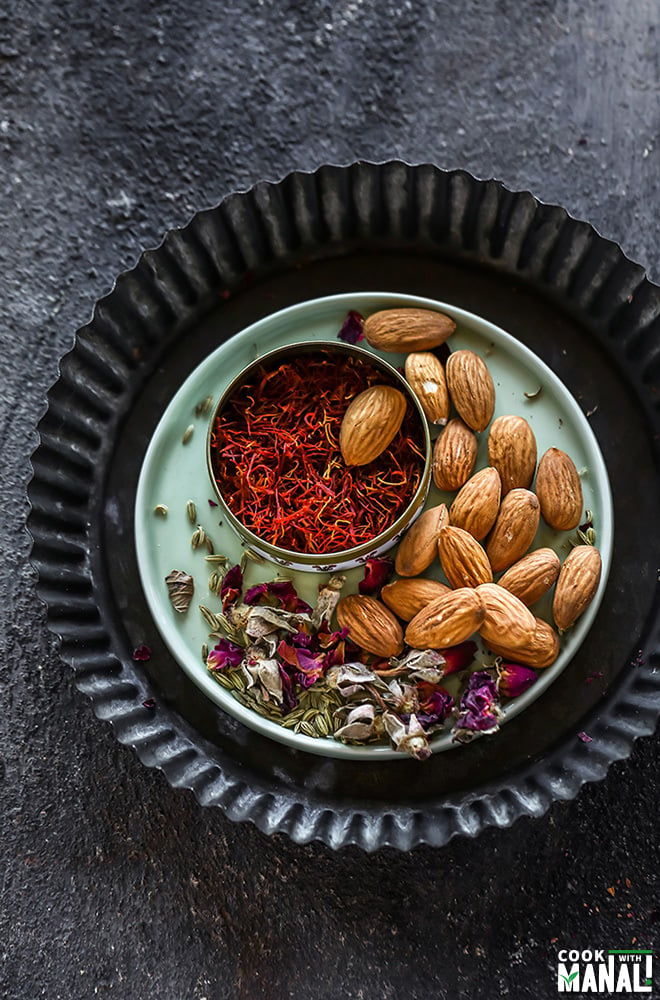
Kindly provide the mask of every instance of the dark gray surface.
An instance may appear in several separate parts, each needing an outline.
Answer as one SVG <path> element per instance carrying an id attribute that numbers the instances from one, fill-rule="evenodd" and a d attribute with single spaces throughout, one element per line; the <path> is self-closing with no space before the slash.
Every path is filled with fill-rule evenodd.
<path id="1" fill-rule="evenodd" d="M 173 791 L 158 773 L 143 768 L 92 715 L 57 656 L 36 596 L 23 523 L 29 455 L 59 357 L 117 273 L 196 210 L 256 181 L 329 162 L 400 157 L 497 177 L 592 222 L 658 279 L 658 57 L 653 5 L 601 3 L 400 3 L 218 4 L 87 4 L 9 3 L 0 15 L 0 138 L 5 166 L 2 193 L 2 475 L 0 486 L 2 603 L 1 730 L 3 904 L 0 985 L 9 998 L 163 997 L 167 1000 L 269 998 L 554 997 L 557 947 L 658 947 L 657 738 L 641 741 L 630 760 L 544 818 L 406 857 L 387 850 L 370 857 L 351 849 L 335 855 L 319 845 L 300 848 L 199 808 L 188 793 Z"/>

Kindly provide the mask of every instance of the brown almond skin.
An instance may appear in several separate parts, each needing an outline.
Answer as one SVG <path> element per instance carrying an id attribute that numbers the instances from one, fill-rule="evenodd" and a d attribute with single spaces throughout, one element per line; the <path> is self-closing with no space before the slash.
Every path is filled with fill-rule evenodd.
<path id="1" fill-rule="evenodd" d="M 460 489 L 472 475 L 476 463 L 478 444 L 474 432 L 459 418 L 453 418 L 448 423 L 436 441 L 433 456 L 433 475 L 436 486 L 442 491 L 454 491 Z"/>
<path id="2" fill-rule="evenodd" d="M 415 577 L 428 568 L 437 556 L 437 542 L 440 530 L 443 525 L 448 523 L 448 514 L 446 505 L 442 504 L 425 511 L 418 517 L 405 534 L 399 545 L 395 559 L 395 570 L 398 575 L 404 577 Z"/>
<path id="3" fill-rule="evenodd" d="M 529 488 L 533 480 L 537 458 L 537 445 L 534 433 L 528 422 L 518 415 L 504 415 L 496 418 L 489 429 L 488 444 L 488 452 L 489 464 L 497 469 L 501 478 L 503 496 L 515 488 Z"/>
<path id="4" fill-rule="evenodd" d="M 593 600 L 599 585 L 602 569 L 602 561 L 599 551 L 592 545 L 579 545 L 572 549 L 562 565 L 557 582 L 553 602 L 553 616 L 558 629 L 562 632 L 571 627 Z"/>
<path id="5" fill-rule="evenodd" d="M 445 371 L 439 359 L 432 352 L 411 352 L 406 359 L 404 369 L 406 378 L 411 388 L 417 397 L 428 420 L 433 424 L 443 426 L 447 423 L 450 413 L 450 400 L 446 382 Z"/>
<path id="6" fill-rule="evenodd" d="M 514 489 L 507 494 L 502 501 L 498 516 L 486 546 L 486 550 L 494 573 L 503 570 L 510 566 L 523 556 L 534 539 L 540 521 L 540 505 L 537 496 L 531 491 L 524 489 Z"/>
<path id="7" fill-rule="evenodd" d="M 370 345 L 386 352 L 405 353 L 416 351 L 426 351 L 443 344 L 454 331 L 457 324 L 448 316 L 438 311 L 415 308 L 395 308 L 378 311 L 365 319 L 363 329 L 364 337 Z"/>
<path id="8" fill-rule="evenodd" d="M 351 401 L 344 415 L 340 429 L 340 447 L 344 461 L 349 466 L 359 466 L 367 464 L 372 461 L 386 449 L 398 432 L 404 417 L 407 405 L 405 397 L 401 391 L 393 387 L 385 385 L 374 385 L 361 393 Z"/>
<path id="9" fill-rule="evenodd" d="M 503 587 L 520 599 L 526 606 L 530 606 L 540 599 L 555 583 L 559 574 L 561 562 L 556 553 L 551 548 L 540 548 L 528 554 L 513 564 L 502 576 L 498 581 L 498 585 Z"/>
<path id="10" fill-rule="evenodd" d="M 485 613 L 477 590 L 470 588 L 454 590 L 432 602 L 412 619 L 405 632 L 405 641 L 414 649 L 444 649 L 458 644 L 464 641 L 478 629 L 483 621 Z"/>
<path id="11" fill-rule="evenodd" d="M 398 579 L 383 587 L 381 593 L 381 599 L 399 618 L 407 622 L 411 620 L 425 607 L 440 597 L 451 592 L 451 588 L 438 580 L 419 577 Z"/>
<path id="12" fill-rule="evenodd" d="M 499 510 L 501 495 L 501 482 L 499 473 L 496 468 L 487 467 L 474 474 L 460 490 L 451 505 L 449 512 L 450 523 L 467 531 L 479 541 L 485 537 L 494 525 Z"/>
<path id="13" fill-rule="evenodd" d="M 446 378 L 450 396 L 461 418 L 474 431 L 483 431 L 492 418 L 495 404 L 495 390 L 492 378 L 484 361 L 480 356 L 468 349 L 452 352 L 446 363 Z"/>
<path id="14" fill-rule="evenodd" d="M 541 507 L 542 516 L 548 525 L 557 530 L 572 530 L 580 523 L 583 506 L 583 497 L 580 479 L 576 468 L 571 458 L 563 451 L 554 447 L 547 450 L 540 460 L 536 478 L 536 491 Z"/>
<path id="15" fill-rule="evenodd" d="M 547 667 L 554 663 L 558 656 L 560 647 L 558 635 L 550 625 L 541 619 L 536 618 L 534 632 L 530 640 L 517 646 L 506 642 L 499 643 L 491 640 L 488 644 L 492 652 L 508 660 L 539 669 Z"/>
<path id="16" fill-rule="evenodd" d="M 396 618 L 386 606 L 374 598 L 363 595 L 348 595 L 339 601 L 336 611 L 337 620 L 341 628 L 347 628 L 349 637 L 361 648 L 377 656 L 386 657 L 398 655 L 403 650 L 403 631 Z"/>
<path id="17" fill-rule="evenodd" d="M 443 571 L 453 589 L 478 586 L 483 583 L 492 582 L 493 577 L 490 563 L 485 551 L 476 539 L 467 531 L 448 524 L 440 530 L 438 541 L 438 552 Z"/>
<path id="18" fill-rule="evenodd" d="M 536 628 L 536 620 L 533 614 L 518 598 L 497 584 L 487 583 L 478 587 L 477 591 L 485 611 L 485 617 L 480 629 L 480 633 L 485 642 L 493 649 L 492 643 L 514 648 L 524 647 L 532 641 Z"/>

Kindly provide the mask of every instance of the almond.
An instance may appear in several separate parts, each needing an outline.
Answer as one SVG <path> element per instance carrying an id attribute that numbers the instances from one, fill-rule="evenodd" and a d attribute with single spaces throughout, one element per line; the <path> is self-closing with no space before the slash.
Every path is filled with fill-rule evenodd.
<path id="1" fill-rule="evenodd" d="M 599 551 L 592 545 L 579 545 L 572 549 L 562 565 L 557 582 L 553 602 L 553 616 L 558 629 L 562 632 L 571 627 L 592 601 L 597 591 L 602 571 L 602 561 Z"/>
<path id="2" fill-rule="evenodd" d="M 529 424 L 524 418 L 514 415 L 504 415 L 496 418 L 490 428 L 488 438 L 488 458 L 490 465 L 497 469 L 501 478 L 503 496 L 515 488 L 529 488 L 533 480 L 537 457 L 537 446 L 535 436 Z"/>
<path id="3" fill-rule="evenodd" d="M 492 648 L 491 643 L 514 648 L 523 647 L 532 641 L 536 628 L 536 619 L 530 610 L 516 597 L 508 591 L 496 584 L 486 583 L 476 589 L 485 611 L 485 617 L 479 631 L 485 642 Z"/>
<path id="4" fill-rule="evenodd" d="M 405 363 L 405 375 L 408 382 L 419 401 L 426 416 L 430 423 L 443 426 L 448 422 L 450 411 L 450 402 L 444 369 L 440 361 L 432 352 L 413 352 L 407 356 Z"/>
<path id="5" fill-rule="evenodd" d="M 433 456 L 433 473 L 435 484 L 440 490 L 453 491 L 460 489 L 472 475 L 476 462 L 478 445 L 475 434 L 459 417 L 450 420 L 436 441 Z"/>
<path id="6" fill-rule="evenodd" d="M 475 587 L 482 583 L 493 582 L 492 570 L 487 556 L 481 545 L 469 532 L 457 527 L 449 525 L 441 528 L 438 540 L 438 553 L 443 570 L 452 588 Z"/>
<path id="7" fill-rule="evenodd" d="M 583 500 L 581 482 L 576 468 L 570 456 L 561 450 L 553 447 L 544 453 L 539 463 L 536 480 L 536 491 L 541 507 L 542 516 L 549 526 L 557 530 L 572 530 L 578 525 L 582 514 Z"/>
<path id="8" fill-rule="evenodd" d="M 505 569 L 514 563 L 527 551 L 533 540 L 539 524 L 540 516 L 539 500 L 533 492 L 525 489 L 514 489 L 505 496 L 502 502 L 498 516 L 486 546 L 486 551 L 494 572 Z"/>
<path id="9" fill-rule="evenodd" d="M 451 353 L 446 364 L 446 376 L 448 389 L 457 411 L 465 423 L 474 431 L 483 431 L 492 418 L 495 404 L 495 390 L 492 378 L 484 361 L 480 356 L 470 350 L 461 350 Z"/>
<path id="10" fill-rule="evenodd" d="M 483 539 L 494 525 L 499 510 L 501 493 L 501 481 L 497 469 L 489 467 L 474 474 L 460 490 L 451 505 L 449 516 L 450 523 L 467 531 L 477 540 Z"/>
<path id="11" fill-rule="evenodd" d="M 513 564 L 502 576 L 498 581 L 498 585 L 503 587 L 523 601 L 526 606 L 530 606 L 540 599 L 553 585 L 556 581 L 559 573 L 561 563 L 556 553 L 551 548 L 540 548 L 528 554 Z"/>
<path id="12" fill-rule="evenodd" d="M 492 652 L 508 660 L 539 669 L 547 667 L 554 663 L 559 654 L 559 637 L 552 627 L 541 619 L 535 617 L 535 626 L 533 634 L 528 641 L 516 645 L 506 641 L 499 642 L 490 640 L 488 644 Z"/>
<path id="13" fill-rule="evenodd" d="M 408 577 L 415 577 L 429 567 L 436 557 L 437 553 L 437 542 L 440 530 L 443 525 L 448 523 L 448 512 L 444 503 L 423 512 L 407 531 L 399 545 L 395 560 L 395 571 L 399 576 Z"/>
<path id="14" fill-rule="evenodd" d="M 450 317 L 438 311 L 416 308 L 396 308 L 378 311 L 365 319 L 363 327 L 364 336 L 370 345 L 380 350 L 388 352 L 405 353 L 416 351 L 425 351 L 443 344 L 454 331 L 456 324 Z"/>
<path id="15" fill-rule="evenodd" d="M 425 607 L 439 597 L 452 592 L 448 586 L 438 580 L 418 577 L 413 579 L 398 579 L 387 585 L 381 590 L 381 597 L 384 603 L 402 620 L 409 621 L 413 618 Z"/>
<path id="16" fill-rule="evenodd" d="M 442 649 L 457 645 L 464 641 L 478 629 L 484 619 L 484 610 L 477 590 L 470 588 L 461 588 L 450 592 L 438 598 L 429 604 L 412 619 L 405 632 L 405 640 L 413 649 Z"/>
<path id="17" fill-rule="evenodd" d="M 350 466 L 360 466 L 371 462 L 387 448 L 399 430 L 405 414 L 407 404 L 404 394 L 394 387 L 383 385 L 375 385 L 362 392 L 351 401 L 344 415 L 340 430 L 340 447 L 345 463 Z"/>
<path id="18" fill-rule="evenodd" d="M 350 639 L 363 649 L 377 656 L 386 657 L 398 655 L 403 650 L 403 634 L 400 624 L 390 610 L 374 598 L 363 595 L 348 595 L 340 600 L 337 606 L 336 615 L 340 628 L 347 628 Z"/>

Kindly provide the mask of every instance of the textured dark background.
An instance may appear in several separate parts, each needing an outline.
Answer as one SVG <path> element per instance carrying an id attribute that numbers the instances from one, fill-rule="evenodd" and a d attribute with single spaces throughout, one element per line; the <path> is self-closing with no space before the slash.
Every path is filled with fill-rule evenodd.
<path id="1" fill-rule="evenodd" d="M 303 848 L 197 807 L 191 794 L 172 790 L 160 774 L 142 767 L 76 693 L 38 604 L 24 523 L 30 454 L 59 358 L 117 274 L 195 211 L 259 180 L 330 162 L 395 158 L 463 168 L 561 205 L 615 239 L 658 280 L 660 71 L 655 5 L 651 0 L 448 2 L 237 0 L 233 3 L 7 1 L 0 12 L 1 283 L 0 510 L 1 640 L 0 787 L 2 791 L 0 993 L 12 999 L 162 998 L 166 1000 L 383 998 L 554 997 L 558 947 L 656 947 L 660 930 L 658 879 L 658 738 L 642 740 L 628 761 L 612 767 L 606 781 L 586 787 L 575 802 L 555 805 L 547 816 L 437 850 L 332 853 L 318 843 Z"/>

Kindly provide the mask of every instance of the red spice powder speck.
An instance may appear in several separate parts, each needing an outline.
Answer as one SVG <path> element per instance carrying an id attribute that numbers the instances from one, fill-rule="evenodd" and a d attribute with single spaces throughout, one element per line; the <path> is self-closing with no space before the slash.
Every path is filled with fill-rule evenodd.
<path id="1" fill-rule="evenodd" d="M 211 437 L 213 470 L 220 490 L 233 514 L 261 539 L 283 548 L 302 553 L 330 553 L 343 551 L 374 539 L 401 515 L 418 489 L 423 469 L 423 439 L 419 416 L 409 403 L 401 429 L 387 450 L 371 463 L 360 467 L 346 467 L 339 448 L 339 429 L 349 402 L 367 387 L 389 381 L 379 369 L 355 357 L 339 358 L 318 352 L 286 360 L 271 369 L 260 368 L 233 396 L 215 421 Z"/>

